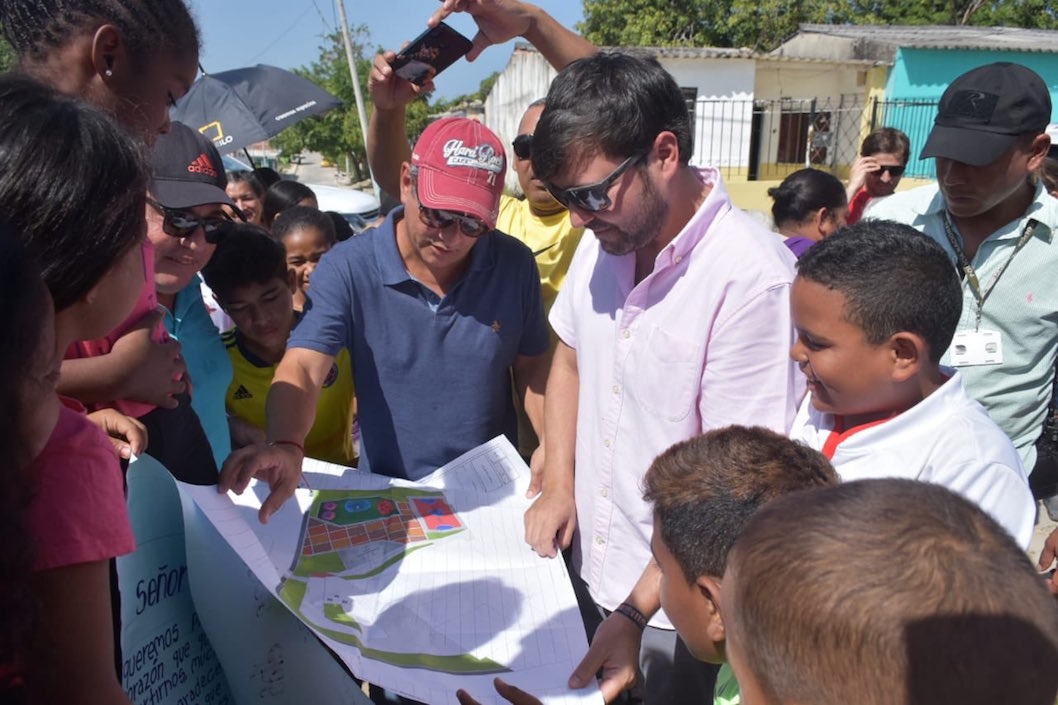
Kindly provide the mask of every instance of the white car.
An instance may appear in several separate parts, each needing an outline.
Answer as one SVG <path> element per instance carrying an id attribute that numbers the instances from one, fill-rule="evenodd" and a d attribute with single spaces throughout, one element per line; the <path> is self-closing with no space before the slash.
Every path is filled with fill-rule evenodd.
<path id="1" fill-rule="evenodd" d="M 378 217 L 380 206 L 378 199 L 372 194 L 353 189 L 319 184 L 305 183 L 316 195 L 320 211 L 335 211 L 347 220 L 355 232 L 359 233 Z M 229 155 L 224 155 L 222 158 L 226 171 L 253 171 L 251 166 Z"/>

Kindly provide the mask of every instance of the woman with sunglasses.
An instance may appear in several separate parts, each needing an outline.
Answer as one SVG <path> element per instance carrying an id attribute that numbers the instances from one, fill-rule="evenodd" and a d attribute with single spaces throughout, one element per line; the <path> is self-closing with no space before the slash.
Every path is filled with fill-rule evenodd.
<path id="1" fill-rule="evenodd" d="M 875 130 L 866 137 L 861 145 L 860 156 L 852 167 L 846 193 L 849 203 L 847 222 L 850 226 L 861 219 L 868 204 L 874 199 L 886 197 L 894 192 L 904 172 L 910 153 L 910 143 L 906 134 L 895 128 L 883 127 Z"/>

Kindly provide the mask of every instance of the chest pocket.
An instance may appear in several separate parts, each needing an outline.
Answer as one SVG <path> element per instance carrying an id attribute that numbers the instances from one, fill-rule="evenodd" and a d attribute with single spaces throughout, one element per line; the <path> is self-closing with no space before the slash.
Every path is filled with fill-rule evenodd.
<path id="1" fill-rule="evenodd" d="M 633 399 L 645 410 L 671 422 L 681 421 L 689 415 L 696 402 L 700 385 L 703 360 L 703 345 L 680 338 L 655 325 L 650 331 L 645 344 L 636 346 L 631 355 L 627 367 L 626 386 Z"/>

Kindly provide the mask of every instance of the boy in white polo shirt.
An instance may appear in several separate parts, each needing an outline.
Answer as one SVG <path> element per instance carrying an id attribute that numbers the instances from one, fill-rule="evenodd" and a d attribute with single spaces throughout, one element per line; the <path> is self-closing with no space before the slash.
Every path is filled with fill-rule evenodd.
<path id="1" fill-rule="evenodd" d="M 966 394 L 959 371 L 939 365 L 940 356 L 950 345 L 961 313 L 962 298 L 958 277 L 941 247 L 909 226 L 889 221 L 863 221 L 830 237 L 802 256 L 791 294 L 791 311 L 798 338 L 790 353 L 807 377 L 808 389 L 790 435 L 824 453 L 844 481 L 882 477 L 902 477 L 943 485 L 983 507 L 1025 548 L 1030 542 L 1035 510 L 1025 472 L 1013 445 L 980 405 Z"/>

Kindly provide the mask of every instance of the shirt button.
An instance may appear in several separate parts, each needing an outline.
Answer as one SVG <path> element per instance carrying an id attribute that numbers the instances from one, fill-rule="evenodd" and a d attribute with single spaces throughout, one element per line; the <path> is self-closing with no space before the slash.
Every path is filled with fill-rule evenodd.
<path id="1" fill-rule="evenodd" d="M 605 543 L 604 539 L 600 536 L 596 535 L 595 540 L 596 544 L 601 546 Z"/>
<path id="2" fill-rule="evenodd" d="M 607 498 L 608 498 L 609 494 L 608 488 L 604 487 L 601 491 L 601 493 L 602 497 Z"/>
<path id="3" fill-rule="evenodd" d="M 604 440 L 604 445 L 606 448 L 610 448 L 612 444 L 610 440 L 609 439 L 605 439 L 607 440 Z"/>
<path id="4" fill-rule="evenodd" d="M 631 334 L 630 330 L 626 329 L 623 332 L 623 337 L 628 340 L 631 336 Z"/>
<path id="5" fill-rule="evenodd" d="M 616 395 L 620 395 L 620 386 L 618 385 L 614 385 L 612 389 L 613 389 L 613 393 Z"/>
<path id="6" fill-rule="evenodd" d="M 678 255 L 675 258 L 675 262 L 678 264 L 682 262 L 682 256 Z"/>

